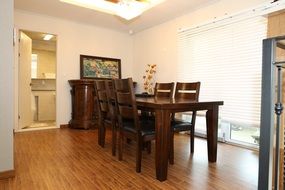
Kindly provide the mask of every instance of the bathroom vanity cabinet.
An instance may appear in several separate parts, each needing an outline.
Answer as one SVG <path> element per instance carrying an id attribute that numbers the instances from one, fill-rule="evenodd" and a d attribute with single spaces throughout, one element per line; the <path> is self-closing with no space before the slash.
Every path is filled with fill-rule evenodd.
<path id="1" fill-rule="evenodd" d="M 36 122 L 55 121 L 56 117 L 56 80 L 54 79 L 38 78 L 33 78 L 31 81 L 31 88 L 32 96 L 31 107 L 33 114 L 33 118 L 34 122 Z"/>

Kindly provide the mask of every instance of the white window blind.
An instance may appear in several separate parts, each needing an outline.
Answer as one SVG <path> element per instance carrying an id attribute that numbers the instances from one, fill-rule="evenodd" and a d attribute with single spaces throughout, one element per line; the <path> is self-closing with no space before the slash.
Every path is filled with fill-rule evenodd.
<path id="1" fill-rule="evenodd" d="M 261 92 L 262 47 L 262 40 L 266 38 L 267 24 L 267 19 L 261 16 L 250 18 L 233 23 L 221 24 L 211 24 L 211 27 L 207 26 L 203 26 L 197 29 L 190 29 L 178 33 L 178 54 L 179 60 L 177 81 L 201 81 L 200 98 L 201 101 L 218 100 L 224 100 L 224 105 L 220 107 L 220 115 L 221 119 L 226 121 L 240 124 L 244 124 L 252 126 L 259 126 L 260 114 Z"/>

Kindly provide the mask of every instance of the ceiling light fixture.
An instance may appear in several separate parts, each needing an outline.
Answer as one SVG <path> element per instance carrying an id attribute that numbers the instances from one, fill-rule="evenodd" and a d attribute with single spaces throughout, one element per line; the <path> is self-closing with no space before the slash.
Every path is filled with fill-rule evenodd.
<path id="1" fill-rule="evenodd" d="M 116 11 L 116 15 L 117 15 L 127 20 L 131 20 L 131 19 L 136 17 L 143 13 L 143 12 L 148 5 L 147 3 L 144 3 L 133 0 L 122 0 L 118 3 L 118 7 Z"/>
<path id="2" fill-rule="evenodd" d="M 59 1 L 63 2 L 83 7 L 115 15 L 119 16 L 127 20 L 130 20 L 138 16 L 144 12 L 145 11 L 151 8 L 164 1 L 165 0 L 61 0 Z"/>
<path id="3" fill-rule="evenodd" d="M 43 39 L 46 41 L 50 40 L 52 37 L 53 39 L 53 35 L 49 34 L 46 34 Z"/>

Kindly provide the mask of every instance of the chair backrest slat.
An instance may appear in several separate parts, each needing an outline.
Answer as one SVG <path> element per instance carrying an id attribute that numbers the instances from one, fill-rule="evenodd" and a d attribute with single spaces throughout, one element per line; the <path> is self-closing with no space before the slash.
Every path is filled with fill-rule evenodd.
<path id="1" fill-rule="evenodd" d="M 131 106 L 132 104 L 132 99 L 130 99 L 130 95 L 131 95 L 130 93 L 122 92 L 118 92 L 117 95 L 117 99 L 118 103 L 123 105 L 124 104 L 127 106 Z"/>
<path id="2" fill-rule="evenodd" d="M 115 95 L 114 88 L 112 80 L 106 80 L 105 82 L 107 93 L 108 100 L 113 101 L 115 101 Z"/>
<path id="3" fill-rule="evenodd" d="M 99 81 L 95 81 L 95 90 L 98 104 L 99 112 L 101 112 L 108 113 L 109 111 L 108 101 L 106 88 L 105 83 L 105 81 L 103 80 L 97 80 Z"/>
<path id="4" fill-rule="evenodd" d="M 98 102 L 100 106 L 101 111 L 106 112 L 110 111 L 109 110 L 108 107 L 108 103 L 106 91 L 101 90 L 97 92 L 99 93 L 97 94 L 99 102 L 98 100 Z"/>
<path id="5" fill-rule="evenodd" d="M 174 82 L 170 82 L 172 83 L 156 83 L 155 85 L 154 92 L 154 96 L 157 97 L 164 97 L 171 98 L 173 97 L 174 87 Z"/>
<path id="6" fill-rule="evenodd" d="M 175 95 L 175 99 L 187 99 L 195 101 L 197 101 L 199 100 L 200 82 L 185 83 L 177 82 L 176 84 Z"/>

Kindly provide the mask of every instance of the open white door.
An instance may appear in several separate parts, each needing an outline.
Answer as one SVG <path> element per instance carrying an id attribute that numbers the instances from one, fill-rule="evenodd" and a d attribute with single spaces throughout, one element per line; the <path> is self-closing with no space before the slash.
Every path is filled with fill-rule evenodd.
<path id="1" fill-rule="evenodd" d="M 32 40 L 24 33 L 20 31 L 19 53 L 19 129 L 21 129 L 32 124 L 33 118 L 32 114 L 31 101 L 32 97 L 31 88 L 31 66 L 32 44 Z"/>

